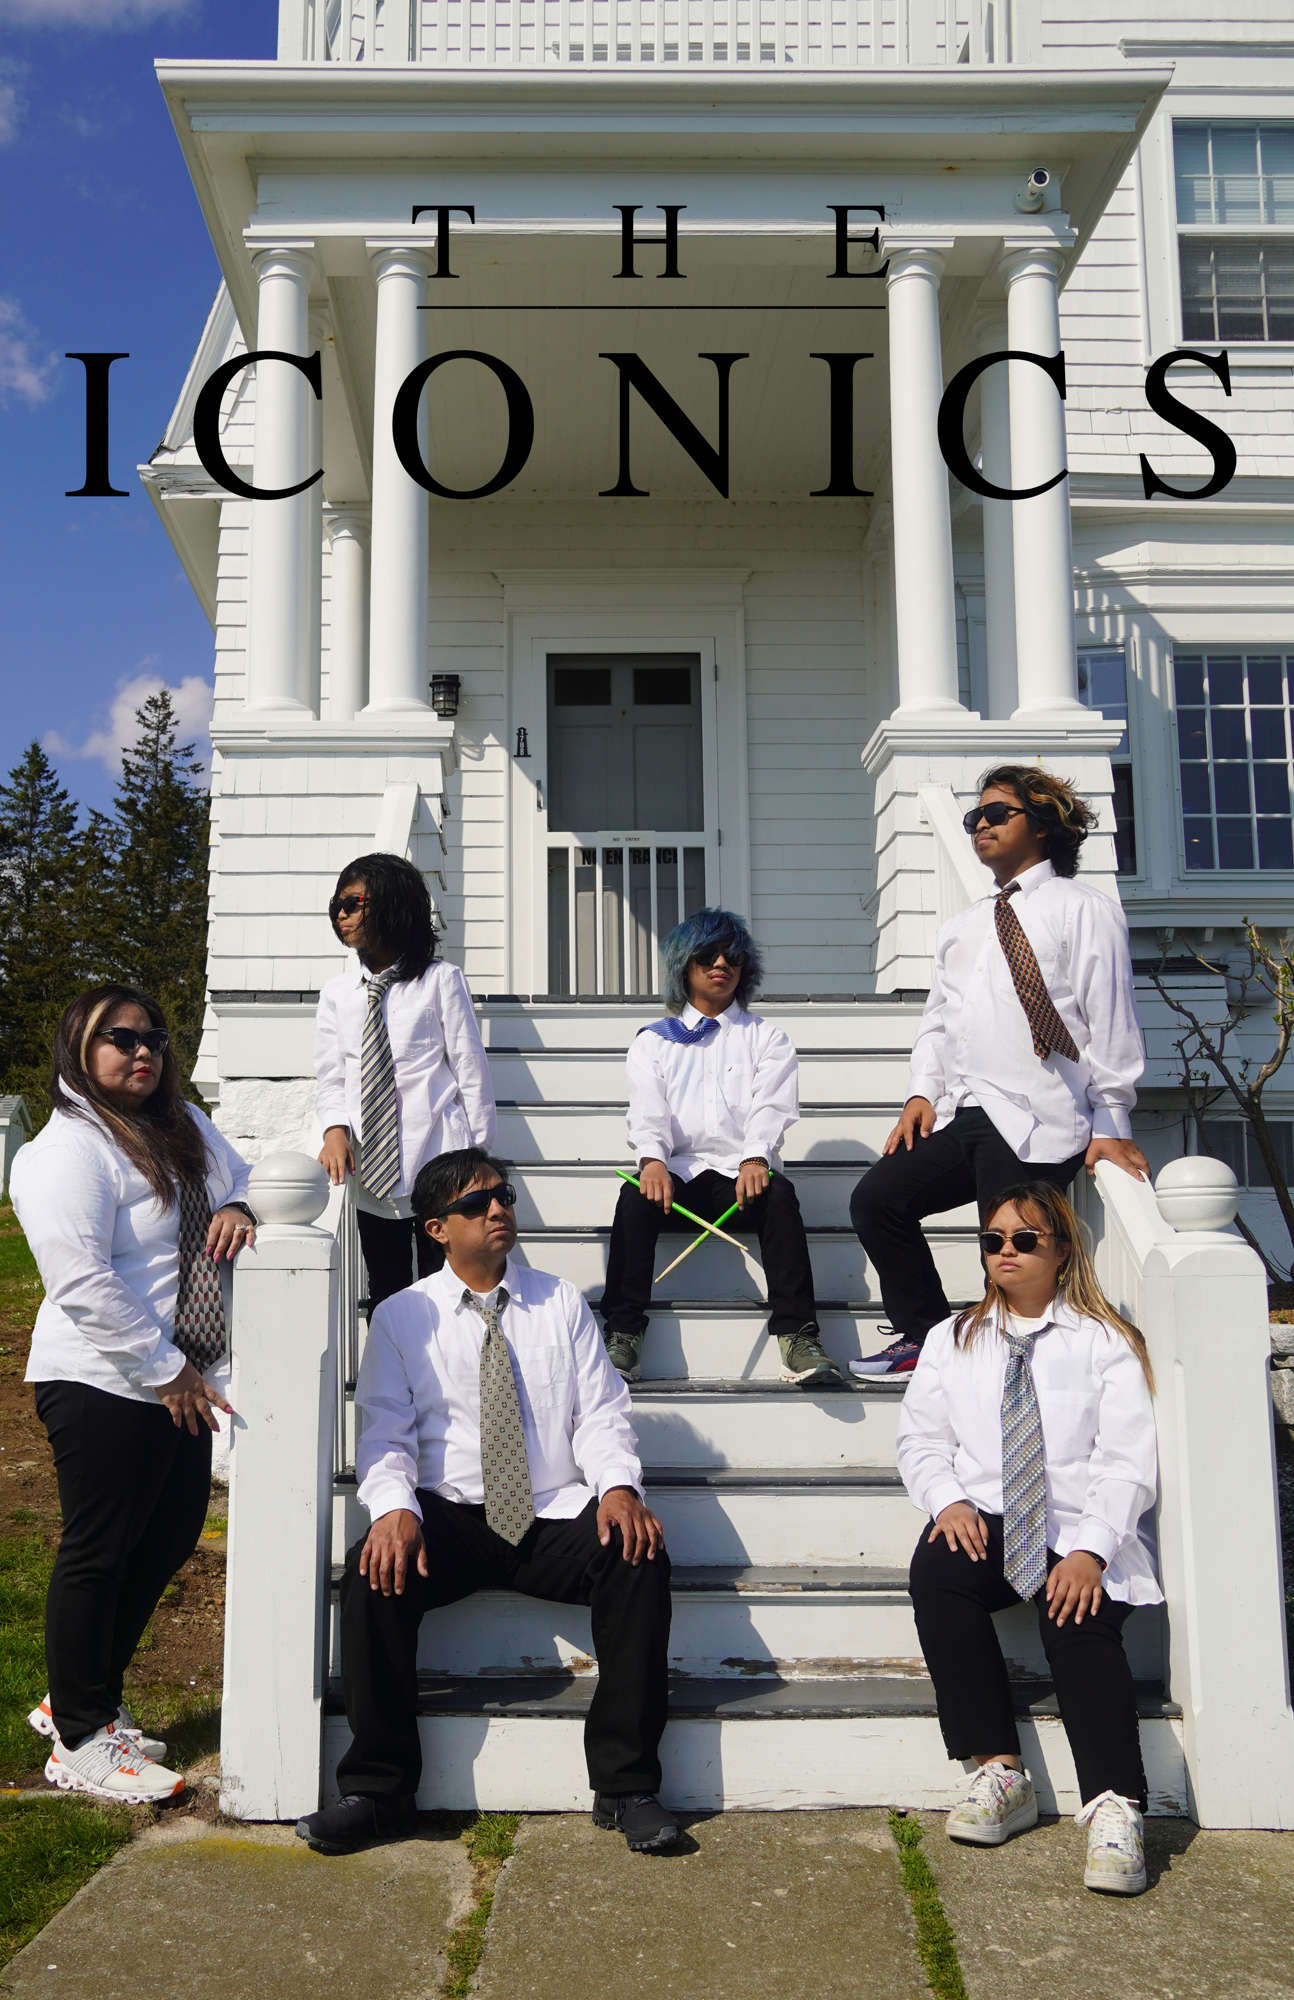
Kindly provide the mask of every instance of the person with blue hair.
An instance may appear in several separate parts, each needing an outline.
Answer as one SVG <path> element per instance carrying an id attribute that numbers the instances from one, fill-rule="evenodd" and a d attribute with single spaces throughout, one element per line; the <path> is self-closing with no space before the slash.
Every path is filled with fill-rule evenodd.
<path id="1" fill-rule="evenodd" d="M 747 1009 L 763 977 L 760 953 L 740 916 L 708 906 L 688 917 L 665 937 L 660 948 L 666 1016 L 639 1031 L 628 1052 L 628 1138 L 638 1166 L 638 1186 L 623 1185 L 612 1228 L 602 1309 L 608 1355 L 625 1380 L 637 1380 L 648 1315 L 656 1241 L 678 1200 L 709 1222 L 738 1203 L 741 1227 L 756 1230 L 768 1289 L 769 1331 L 779 1339 L 783 1377 L 806 1385 L 842 1379 L 820 1340 L 807 1238 L 793 1184 L 780 1170 L 781 1139 L 798 1116 L 798 1059 L 785 1032 Z"/>

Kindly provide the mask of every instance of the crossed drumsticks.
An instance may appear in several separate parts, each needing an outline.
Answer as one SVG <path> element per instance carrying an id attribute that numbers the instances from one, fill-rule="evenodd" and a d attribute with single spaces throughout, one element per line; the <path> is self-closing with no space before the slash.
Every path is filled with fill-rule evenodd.
<path id="1" fill-rule="evenodd" d="M 750 1250 L 736 1237 L 728 1233 L 720 1226 L 736 1213 L 741 1204 L 736 1201 L 713 1224 L 697 1215 L 678 1201 L 673 1200 L 672 1209 L 697 1226 L 701 1232 L 665 1269 L 658 1273 L 652 1284 L 658 1284 L 699 1247 L 707 1233 L 737 1249 L 762 1281 L 763 1272 Z M 616 1169 L 618 1177 L 642 1191 L 638 1177 L 622 1169 Z"/>

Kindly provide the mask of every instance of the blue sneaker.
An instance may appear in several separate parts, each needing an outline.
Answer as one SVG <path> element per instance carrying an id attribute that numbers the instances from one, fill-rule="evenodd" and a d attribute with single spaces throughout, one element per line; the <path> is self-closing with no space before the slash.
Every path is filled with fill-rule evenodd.
<path id="1" fill-rule="evenodd" d="M 851 1373 L 859 1379 L 908 1375 L 915 1369 L 921 1350 L 919 1345 L 900 1336 L 873 1356 L 850 1360 L 849 1365 Z"/>

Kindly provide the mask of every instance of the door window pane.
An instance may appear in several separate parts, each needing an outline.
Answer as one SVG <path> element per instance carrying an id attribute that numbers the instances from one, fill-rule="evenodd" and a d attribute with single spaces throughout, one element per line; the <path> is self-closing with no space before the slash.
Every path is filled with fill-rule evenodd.
<path id="1" fill-rule="evenodd" d="M 552 679 L 554 705 L 558 707 L 585 706 L 611 706 L 611 670 L 606 667 L 566 667 L 555 667 Z"/>

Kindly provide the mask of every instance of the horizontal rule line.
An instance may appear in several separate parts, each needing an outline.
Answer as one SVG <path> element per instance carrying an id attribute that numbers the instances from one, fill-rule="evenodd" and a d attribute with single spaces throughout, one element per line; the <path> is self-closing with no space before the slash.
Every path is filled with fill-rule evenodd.
<path id="1" fill-rule="evenodd" d="M 625 311 L 634 312 L 787 312 L 854 313 L 871 311 L 884 312 L 887 308 L 882 304 L 831 305 L 770 305 L 748 304 L 715 305 L 699 304 L 585 304 L 571 305 L 519 303 L 477 304 L 435 301 L 421 305 L 418 310 L 428 311 L 451 310 L 487 312 L 492 311 L 538 312 L 543 311 L 581 311 L 593 313 Z"/>

